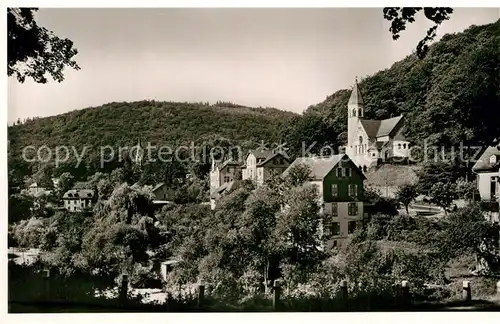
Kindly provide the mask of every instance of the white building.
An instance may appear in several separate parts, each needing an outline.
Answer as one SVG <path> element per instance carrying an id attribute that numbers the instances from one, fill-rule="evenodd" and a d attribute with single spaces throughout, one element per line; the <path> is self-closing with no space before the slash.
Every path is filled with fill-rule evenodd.
<path id="1" fill-rule="evenodd" d="M 245 157 L 245 163 L 242 169 L 242 179 L 244 180 L 248 179 L 254 181 L 258 185 L 262 185 L 267 180 L 274 176 L 279 176 L 287 169 L 290 164 L 290 160 L 285 152 L 257 149 L 255 150 L 250 150 Z"/>
<path id="2" fill-rule="evenodd" d="M 64 208 L 71 212 L 80 212 L 84 210 L 93 206 L 92 202 L 94 197 L 94 191 L 86 189 L 73 189 L 66 192 L 63 197 L 64 203 Z"/>
<path id="3" fill-rule="evenodd" d="M 356 165 L 364 169 L 377 165 L 379 159 L 386 160 L 399 158 L 402 160 L 409 157 L 409 143 L 405 138 L 403 134 L 404 126 L 404 120 L 403 115 L 383 120 L 369 120 L 364 118 L 365 114 L 365 105 L 356 79 L 348 104 L 348 131 L 346 152 Z"/>
<path id="4" fill-rule="evenodd" d="M 499 222 L 499 217 L 498 206 L 500 203 L 500 144 L 496 146 L 491 146 L 486 149 L 472 168 L 473 172 L 477 174 L 477 187 L 482 201 L 497 202 L 496 207 L 488 214 L 492 222 Z"/>

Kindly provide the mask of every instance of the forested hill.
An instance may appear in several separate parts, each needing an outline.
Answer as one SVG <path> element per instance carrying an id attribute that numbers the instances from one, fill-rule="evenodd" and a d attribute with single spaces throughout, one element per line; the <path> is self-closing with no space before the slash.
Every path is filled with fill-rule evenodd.
<path id="1" fill-rule="evenodd" d="M 429 54 L 421 61 L 413 54 L 396 63 L 390 68 L 367 77 L 359 82 L 361 91 L 366 104 L 366 117 L 374 119 L 388 118 L 392 115 L 405 114 L 407 118 L 407 136 L 415 142 L 428 140 L 441 145 L 450 145 L 469 140 L 474 143 L 489 144 L 492 138 L 500 135 L 500 20 L 493 24 L 471 27 L 461 33 L 445 35 L 440 41 L 431 46 Z M 347 105 L 351 90 L 339 90 L 319 104 L 308 107 L 306 114 L 318 114 L 328 120 L 328 124 L 341 131 L 346 131 Z"/>
<path id="2" fill-rule="evenodd" d="M 239 142 L 243 141 L 252 142 L 263 140 L 270 141 L 275 140 L 279 128 L 296 114 L 272 108 L 252 108 L 221 102 L 214 105 L 199 103 L 185 103 L 150 101 L 139 101 L 137 102 L 115 102 L 96 107 L 78 110 L 55 116 L 44 118 L 37 118 L 8 128 L 8 133 L 11 152 L 19 152 L 20 148 L 29 145 L 39 146 L 46 145 L 52 148 L 59 145 L 75 146 L 79 148 L 85 145 L 96 147 L 103 145 L 119 146 L 124 145 L 135 145 L 140 137 L 143 143 L 150 142 L 155 145 L 162 144 L 186 144 L 192 141 L 197 143 L 222 137 Z"/>

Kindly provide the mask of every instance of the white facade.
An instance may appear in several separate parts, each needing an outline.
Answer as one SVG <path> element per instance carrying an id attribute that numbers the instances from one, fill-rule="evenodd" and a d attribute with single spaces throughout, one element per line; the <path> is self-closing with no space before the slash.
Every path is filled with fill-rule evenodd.
<path id="1" fill-rule="evenodd" d="M 66 192 L 63 197 L 64 205 L 65 209 L 71 212 L 80 212 L 93 206 L 94 191 L 85 189 L 79 190 L 73 189 Z"/>
<path id="2" fill-rule="evenodd" d="M 370 120 L 364 119 L 365 115 L 365 109 L 363 100 L 356 81 L 348 103 L 348 119 L 347 123 L 348 129 L 346 150 L 346 154 L 353 160 L 356 165 L 362 168 L 368 168 L 377 165 L 379 159 L 398 158 L 409 158 L 410 143 L 404 137 L 401 130 L 403 121 L 401 116 L 396 117 L 383 120 Z"/>

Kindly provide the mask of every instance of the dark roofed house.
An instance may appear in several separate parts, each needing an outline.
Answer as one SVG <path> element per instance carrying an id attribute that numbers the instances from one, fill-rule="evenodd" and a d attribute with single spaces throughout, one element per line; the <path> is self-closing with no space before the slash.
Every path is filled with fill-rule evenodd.
<path id="1" fill-rule="evenodd" d="M 152 191 L 155 197 L 153 201 L 153 204 L 158 205 L 162 205 L 167 204 L 173 201 L 174 197 L 175 191 L 169 188 L 166 184 L 162 182 L 153 187 Z"/>
<path id="2" fill-rule="evenodd" d="M 210 173 L 210 196 L 213 197 L 217 190 L 226 184 L 231 182 L 236 181 L 241 179 L 241 163 L 232 159 L 227 159 L 227 160 L 216 162 L 218 161 L 212 160 L 212 165 Z"/>
<path id="3" fill-rule="evenodd" d="M 210 197 L 210 203 L 211 209 L 215 209 L 218 200 L 222 198 L 223 196 L 228 194 L 241 187 L 242 180 L 235 180 L 233 181 L 227 182 L 222 185 L 214 190 L 211 194 Z"/>
<path id="4" fill-rule="evenodd" d="M 333 239 L 325 244 L 327 248 L 339 245 L 343 242 L 348 235 L 353 233 L 356 227 L 360 227 L 365 219 L 363 196 L 363 184 L 365 176 L 348 156 L 344 154 L 340 154 L 326 157 L 309 157 L 297 158 L 282 175 L 283 177 L 287 176 L 292 168 L 298 165 L 305 165 L 309 167 L 310 171 L 310 179 L 308 183 L 317 186 L 319 196 L 318 201 L 321 207 L 323 223 L 323 231 L 328 232 Z"/>

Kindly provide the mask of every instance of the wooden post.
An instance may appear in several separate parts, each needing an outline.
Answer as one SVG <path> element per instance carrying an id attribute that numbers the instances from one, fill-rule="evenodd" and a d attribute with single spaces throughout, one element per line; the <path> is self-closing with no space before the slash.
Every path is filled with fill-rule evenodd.
<path id="1" fill-rule="evenodd" d="M 50 274 L 50 270 L 48 269 L 44 269 L 43 271 L 42 269 L 42 274 L 44 290 L 44 301 L 47 302 L 51 302 L 52 300 L 52 298 L 50 288 L 50 280 L 49 282 Z"/>
<path id="2" fill-rule="evenodd" d="M 496 285 L 496 288 L 497 296 L 500 297 L 500 281 L 498 281 Z"/>
<path id="3" fill-rule="evenodd" d="M 200 283 L 198 287 L 198 308 L 202 308 L 204 300 L 205 284 L 204 286 L 203 281 L 200 281 Z"/>
<path id="4" fill-rule="evenodd" d="M 409 281 L 405 281 L 407 280 L 401 282 L 401 291 L 402 303 L 405 307 L 410 305 L 410 290 Z"/>
<path id="5" fill-rule="evenodd" d="M 165 304 L 164 303 L 165 309 L 165 311 L 169 312 L 170 304 L 169 306 L 171 297 L 170 291 L 166 291 Z"/>
<path id="6" fill-rule="evenodd" d="M 280 295 L 281 291 L 280 280 L 279 281 L 278 279 L 274 281 L 273 292 L 273 311 L 277 311 L 280 310 Z"/>
<path id="7" fill-rule="evenodd" d="M 463 294 L 462 292 L 463 300 L 466 301 L 470 301 L 471 299 L 471 291 L 470 282 L 468 281 L 463 281 Z"/>
<path id="8" fill-rule="evenodd" d="M 340 294 L 341 304 L 344 310 L 348 308 L 348 284 L 347 280 L 342 280 L 340 283 Z"/>
<path id="9" fill-rule="evenodd" d="M 124 274 L 123 274 L 121 278 L 121 281 L 119 287 L 119 302 L 120 306 L 124 306 L 126 302 L 128 293 L 128 275 Z"/>

